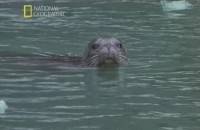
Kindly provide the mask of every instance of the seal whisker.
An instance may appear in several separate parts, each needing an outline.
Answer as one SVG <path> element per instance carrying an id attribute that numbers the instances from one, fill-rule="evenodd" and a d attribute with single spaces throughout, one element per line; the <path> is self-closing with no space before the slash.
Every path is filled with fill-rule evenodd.
<path id="1" fill-rule="evenodd" d="M 97 60 L 98 55 L 95 55 L 93 56 L 88 59 L 89 65 L 94 65 Z"/>
<path id="2" fill-rule="evenodd" d="M 89 65 L 94 66 L 95 64 L 96 66 L 97 60 L 98 55 L 95 55 L 93 56 L 88 59 Z"/>
<path id="3" fill-rule="evenodd" d="M 119 55 L 119 59 L 120 63 L 126 63 L 128 59 L 127 57 L 123 55 Z"/>
<path id="4" fill-rule="evenodd" d="M 93 60 L 88 64 L 91 66 L 96 66 L 97 62 L 98 64 L 97 59 L 95 59 Z"/>
<path id="5" fill-rule="evenodd" d="M 120 54 L 119 57 L 124 59 L 128 59 L 127 56 L 123 55 Z"/>
<path id="6" fill-rule="evenodd" d="M 89 58 L 91 60 L 97 57 L 99 55 L 95 55 Z"/>
<path id="7" fill-rule="evenodd" d="M 128 58 L 124 55 L 120 54 L 119 56 L 122 58 L 123 58 L 127 59 Z"/>

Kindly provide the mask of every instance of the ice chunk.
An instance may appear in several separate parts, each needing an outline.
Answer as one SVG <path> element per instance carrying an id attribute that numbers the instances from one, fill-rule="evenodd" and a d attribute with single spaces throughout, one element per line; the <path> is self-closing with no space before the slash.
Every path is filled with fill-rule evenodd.
<path id="1" fill-rule="evenodd" d="M 5 112 L 8 107 L 5 101 L 4 100 L 0 100 L 0 114 L 6 113 Z"/>
<path id="2" fill-rule="evenodd" d="M 185 0 L 171 1 L 165 0 L 161 0 L 160 2 L 162 7 L 164 11 L 176 11 L 190 9 L 192 8 L 192 4 Z"/>

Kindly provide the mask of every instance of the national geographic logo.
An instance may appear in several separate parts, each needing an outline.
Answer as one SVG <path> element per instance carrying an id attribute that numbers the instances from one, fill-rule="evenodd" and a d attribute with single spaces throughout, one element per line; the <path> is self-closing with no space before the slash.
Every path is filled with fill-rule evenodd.
<path id="1" fill-rule="evenodd" d="M 35 17 L 46 17 L 61 16 L 65 16 L 65 12 L 60 10 L 60 8 L 56 6 L 51 6 L 45 5 L 47 6 L 41 5 L 38 6 L 34 5 L 24 5 L 23 10 L 23 17 L 27 19 Z"/>
<path id="2" fill-rule="evenodd" d="M 23 14 L 24 18 L 32 18 L 33 13 L 32 6 L 33 5 L 24 5 L 24 6 L 23 10 L 24 8 L 23 12 L 25 12 Z"/>

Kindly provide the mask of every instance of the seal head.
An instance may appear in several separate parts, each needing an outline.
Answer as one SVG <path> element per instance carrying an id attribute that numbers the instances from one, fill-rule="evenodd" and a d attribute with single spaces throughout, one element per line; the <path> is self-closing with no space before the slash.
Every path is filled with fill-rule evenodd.
<path id="1" fill-rule="evenodd" d="M 112 65 L 122 65 L 127 64 L 127 54 L 125 49 L 123 45 L 120 40 L 117 39 L 112 37 L 110 38 L 104 38 L 100 37 L 100 38 L 95 39 L 89 43 L 85 53 L 83 59 L 86 65 L 91 66 L 95 66 Z"/>

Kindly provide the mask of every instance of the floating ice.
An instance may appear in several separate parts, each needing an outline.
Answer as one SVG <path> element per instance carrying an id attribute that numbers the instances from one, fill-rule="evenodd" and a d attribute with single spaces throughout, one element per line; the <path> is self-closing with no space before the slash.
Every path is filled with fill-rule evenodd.
<path id="1" fill-rule="evenodd" d="M 6 113 L 5 112 L 8 107 L 5 101 L 4 100 L 0 100 L 0 114 Z"/>
<path id="2" fill-rule="evenodd" d="M 190 9 L 192 8 L 192 4 L 185 0 L 172 1 L 162 0 L 160 2 L 162 7 L 164 11 L 176 11 Z"/>

